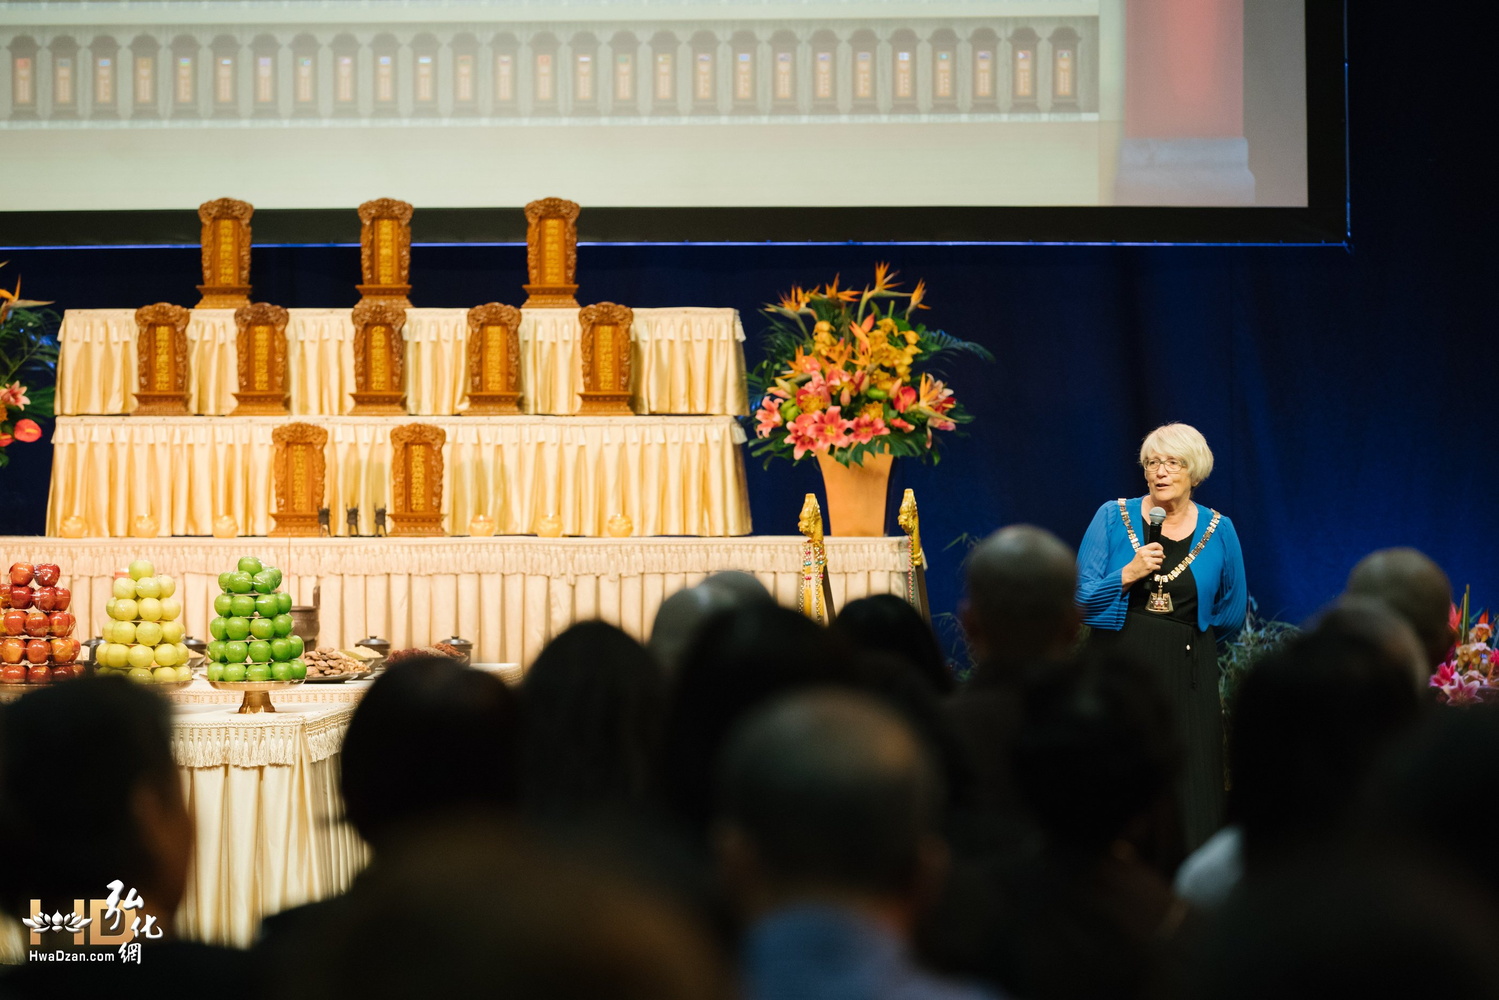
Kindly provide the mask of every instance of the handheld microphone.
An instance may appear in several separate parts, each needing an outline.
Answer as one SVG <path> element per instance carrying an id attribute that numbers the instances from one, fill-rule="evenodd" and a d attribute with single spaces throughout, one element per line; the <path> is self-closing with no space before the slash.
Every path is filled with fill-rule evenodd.
<path id="1" fill-rule="evenodd" d="M 1161 542 L 1162 525 L 1166 517 L 1166 512 L 1162 507 L 1154 506 L 1148 513 L 1147 544 Z"/>

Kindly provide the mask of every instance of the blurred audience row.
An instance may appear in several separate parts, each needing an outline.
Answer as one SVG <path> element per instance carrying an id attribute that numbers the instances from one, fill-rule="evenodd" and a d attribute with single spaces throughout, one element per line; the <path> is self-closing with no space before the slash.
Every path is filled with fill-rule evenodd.
<path id="1" fill-rule="evenodd" d="M 0 977 L 4 997 L 202 994 L 326 1000 L 453 996 L 679 999 L 1032 998 L 1499 997 L 1499 869 L 1485 862 L 1499 788 L 1499 722 L 1488 708 L 1433 709 L 1426 679 L 1451 648 L 1450 587 L 1440 569 L 1414 550 L 1376 552 L 1353 570 L 1347 592 L 1307 630 L 1253 667 L 1229 708 L 1230 824 L 1186 858 L 1173 780 L 1181 763 L 1168 702 L 1138 663 L 1081 652 L 1074 553 L 1046 531 L 1019 525 L 995 533 L 970 555 L 962 620 L 975 669 L 958 685 L 928 624 L 897 596 L 853 601 L 828 629 L 774 603 L 752 576 L 721 573 L 663 603 L 647 648 L 604 622 L 580 622 L 556 638 L 529 668 L 519 689 L 444 659 L 409 660 L 383 673 L 357 707 L 341 755 L 342 802 L 374 859 L 344 894 L 266 918 L 256 947 L 242 952 L 173 939 L 170 916 L 185 888 L 193 829 L 170 751 L 170 706 L 152 691 L 106 678 L 33 692 L 0 712 L 0 907 L 19 918 L 33 897 L 70 902 L 120 878 L 153 902 L 164 933 L 135 968 L 29 962 Z"/>

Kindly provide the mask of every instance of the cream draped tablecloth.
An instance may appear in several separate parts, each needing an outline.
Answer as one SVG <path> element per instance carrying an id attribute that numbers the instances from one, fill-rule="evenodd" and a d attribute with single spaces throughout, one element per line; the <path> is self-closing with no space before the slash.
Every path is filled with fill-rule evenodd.
<path id="1" fill-rule="evenodd" d="M 173 728 L 173 756 L 182 774 L 186 802 L 195 824 L 195 853 L 178 919 L 178 930 L 187 938 L 238 946 L 251 944 L 262 917 L 343 891 L 367 861 L 367 848 L 342 817 L 338 773 L 341 745 L 353 712 L 353 706 L 298 705 L 275 694 L 276 713 L 243 716 L 218 706 L 178 706 Z"/>
<path id="2" fill-rule="evenodd" d="M 296 690 L 273 696 L 278 709 L 274 714 L 239 715 L 221 706 L 177 706 L 173 720 L 172 751 L 183 782 L 185 800 L 194 825 L 194 855 L 176 922 L 177 931 L 185 938 L 243 947 L 252 944 L 262 917 L 343 891 L 368 861 L 368 847 L 342 818 L 339 773 L 341 747 L 354 707 L 296 704 Z M 18 963 L 23 957 L 27 932 L 8 918 L 0 929 L 0 962 Z"/>
<path id="3" fill-rule="evenodd" d="M 713 572 L 737 569 L 755 574 L 781 603 L 795 607 L 800 583 L 802 537 L 756 536 L 730 539 L 651 538 L 606 539 L 510 537 L 429 539 L 419 538 L 341 539 L 193 538 L 130 540 L 0 537 L 0 551 L 15 559 L 57 562 L 70 589 L 80 637 L 99 634 L 115 571 L 142 557 L 176 578 L 189 634 L 205 636 L 219 573 L 232 568 L 241 555 L 253 554 L 284 571 L 286 587 L 300 605 L 320 594 L 318 645 L 346 648 L 370 634 L 389 639 L 394 649 L 424 645 L 456 635 L 472 640 L 474 661 L 529 664 L 549 640 L 575 621 L 600 617 L 645 640 L 662 599 Z M 887 538 L 827 538 L 829 577 L 836 607 L 874 593 L 905 594 L 909 543 L 900 536 Z"/>
<path id="4" fill-rule="evenodd" d="M 444 527 L 449 533 L 466 534 L 473 514 L 489 514 L 502 534 L 530 533 L 543 515 L 559 514 L 566 535 L 604 536 L 609 517 L 621 512 L 630 518 L 636 535 L 732 536 L 750 533 L 751 524 L 741 447 L 747 436 L 735 418 L 723 416 L 519 417 L 452 417 L 430 420 L 445 430 L 443 495 Z M 273 431 L 290 417 L 176 418 L 95 417 L 58 417 L 55 432 L 47 533 L 57 535 L 67 517 L 81 516 L 92 535 L 127 538 L 137 515 L 154 515 L 162 535 L 210 535 L 217 516 L 231 514 L 244 535 L 267 535 L 274 526 Z M 321 417 L 305 419 L 327 429 L 325 505 L 331 509 L 333 532 L 346 535 L 345 508 L 360 508 L 360 534 L 373 534 L 375 508 L 390 507 L 391 428 L 410 421 L 403 417 Z"/>
<path id="5" fill-rule="evenodd" d="M 740 415 L 747 412 L 742 324 L 736 310 L 720 308 L 634 309 L 632 364 L 633 406 L 638 413 Z M 131 414 L 136 406 L 136 328 L 133 309 L 66 310 L 61 328 L 56 412 L 61 415 Z M 287 329 L 290 405 L 292 414 L 332 416 L 349 413 L 354 382 L 353 326 L 350 309 L 290 309 Z M 405 325 L 408 411 L 417 415 L 454 415 L 466 409 L 467 309 L 411 308 Z M 569 415 L 577 411 L 582 384 L 578 311 L 573 309 L 524 310 L 520 329 L 524 412 Z M 196 309 L 187 329 L 189 410 L 198 415 L 225 415 L 235 409 L 237 382 L 236 328 L 232 310 Z"/>

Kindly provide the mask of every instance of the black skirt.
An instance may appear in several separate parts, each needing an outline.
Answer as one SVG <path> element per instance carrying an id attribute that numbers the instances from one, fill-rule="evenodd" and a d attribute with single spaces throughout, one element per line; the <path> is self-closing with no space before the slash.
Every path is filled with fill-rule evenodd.
<path id="1" fill-rule="evenodd" d="M 1168 617 L 1147 612 L 1130 611 L 1121 631 L 1093 629 L 1090 647 L 1114 655 L 1123 655 L 1149 667 L 1169 702 L 1175 722 L 1177 742 L 1183 755 L 1177 777 L 1177 798 L 1182 821 L 1183 846 L 1187 853 L 1196 849 L 1222 826 L 1224 817 L 1224 726 L 1219 692 L 1216 648 L 1211 632 L 1199 632 L 1195 627 Z"/>

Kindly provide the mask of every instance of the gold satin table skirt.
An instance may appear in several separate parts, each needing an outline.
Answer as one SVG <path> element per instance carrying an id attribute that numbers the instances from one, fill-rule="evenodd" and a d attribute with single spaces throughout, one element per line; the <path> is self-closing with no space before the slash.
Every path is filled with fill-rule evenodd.
<path id="1" fill-rule="evenodd" d="M 620 512 L 632 519 L 635 535 L 731 536 L 749 534 L 751 526 L 742 454 L 745 432 L 733 417 L 509 417 L 443 417 L 429 421 L 445 429 L 443 503 L 447 533 L 466 534 L 472 516 L 482 512 L 493 518 L 500 534 L 529 534 L 540 517 L 557 513 L 567 535 L 605 536 L 607 519 Z M 273 429 L 289 419 L 270 417 L 212 418 L 59 417 L 56 425 L 47 532 L 56 536 L 68 516 L 83 517 L 91 536 L 127 537 L 137 515 L 155 516 L 161 535 L 210 535 L 217 516 L 234 516 L 242 535 L 267 535 L 274 525 Z M 373 534 L 375 508 L 390 507 L 390 430 L 410 417 L 324 417 L 305 419 L 327 429 L 325 498 L 335 534 L 346 535 L 345 508 L 358 506 L 360 534 Z"/>
<path id="2" fill-rule="evenodd" d="M 748 412 L 744 383 L 743 329 L 736 310 L 717 308 L 634 309 L 632 361 L 632 406 L 638 414 L 742 415 Z M 136 331 L 133 308 L 66 311 L 61 328 L 56 411 L 59 415 L 127 414 L 134 411 L 137 370 Z M 297 415 L 342 415 L 351 411 L 354 376 L 353 325 L 349 309 L 290 309 L 287 329 L 290 411 Z M 467 309 L 409 308 L 405 327 L 408 411 L 417 415 L 454 415 L 467 409 Z M 564 415 L 577 413 L 582 385 L 578 311 L 571 309 L 523 310 L 520 329 L 522 405 L 526 413 Z M 236 407 L 237 379 L 236 329 L 232 309 L 194 309 L 188 328 L 188 410 L 200 415 L 226 415 Z"/>

